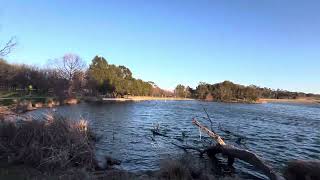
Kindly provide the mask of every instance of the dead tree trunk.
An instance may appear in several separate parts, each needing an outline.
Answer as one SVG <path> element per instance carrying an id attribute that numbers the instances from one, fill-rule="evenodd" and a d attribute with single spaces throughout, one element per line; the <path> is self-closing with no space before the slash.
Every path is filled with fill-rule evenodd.
<path id="1" fill-rule="evenodd" d="M 202 125 L 195 119 L 193 119 L 192 123 L 199 127 L 200 129 L 211 137 L 220 145 L 226 145 L 226 144 L 219 135 L 214 132 L 213 132 L 206 127 Z"/>
<path id="2" fill-rule="evenodd" d="M 192 120 L 193 124 L 194 124 L 200 128 L 201 130 L 207 134 L 217 142 L 217 145 L 209 148 L 204 151 L 203 152 L 203 153 L 207 153 L 209 157 L 213 157 L 217 154 L 219 154 L 219 153 L 228 157 L 228 164 L 231 165 L 233 164 L 235 158 L 242 160 L 252 165 L 261 171 L 272 180 L 282 180 L 283 178 L 274 172 L 271 167 L 270 167 L 262 160 L 255 154 L 249 151 L 244 149 L 240 149 L 231 145 L 227 145 L 217 133 L 213 132 L 206 127 L 202 125 L 195 119 Z"/>

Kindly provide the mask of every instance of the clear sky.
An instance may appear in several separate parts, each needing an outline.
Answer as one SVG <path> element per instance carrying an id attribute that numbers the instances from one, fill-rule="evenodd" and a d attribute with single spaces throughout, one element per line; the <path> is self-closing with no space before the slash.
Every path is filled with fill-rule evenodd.
<path id="1" fill-rule="evenodd" d="M 194 87 L 201 81 L 212 83 L 228 80 L 245 85 L 255 84 L 261 86 L 307 92 L 320 93 L 320 1 L 268 0 L 223 0 L 219 1 L 211 0 L 134 0 L 68 1 L 0 0 L 0 44 L 12 36 L 16 36 L 19 44 L 15 51 L 7 57 L 9 62 L 42 65 L 48 60 L 60 57 L 69 52 L 79 54 L 88 64 L 95 55 L 103 55 L 110 63 L 128 66 L 136 77 L 147 81 L 152 80 L 161 87 L 168 89 L 172 89 L 179 83 Z"/>

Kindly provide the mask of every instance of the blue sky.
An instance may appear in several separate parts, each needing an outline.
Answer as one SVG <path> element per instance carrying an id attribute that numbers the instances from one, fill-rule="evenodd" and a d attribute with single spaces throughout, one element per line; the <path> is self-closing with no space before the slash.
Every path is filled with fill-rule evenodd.
<path id="1" fill-rule="evenodd" d="M 45 65 L 48 59 L 52 59 L 60 57 L 67 53 L 76 53 L 89 63 L 95 55 L 103 55 L 110 63 L 128 66 L 137 78 L 153 81 L 161 87 L 168 89 L 172 89 L 179 83 L 195 87 L 201 81 L 211 83 L 227 80 L 246 85 L 255 84 L 261 86 L 307 92 L 320 93 L 320 1 L 266 0 L 236 0 L 232 1 L 196 0 L 160 0 L 68 1 L 0 0 L 0 44 L 12 36 L 16 36 L 20 45 L 7 58 L 9 62 L 37 65 Z"/>

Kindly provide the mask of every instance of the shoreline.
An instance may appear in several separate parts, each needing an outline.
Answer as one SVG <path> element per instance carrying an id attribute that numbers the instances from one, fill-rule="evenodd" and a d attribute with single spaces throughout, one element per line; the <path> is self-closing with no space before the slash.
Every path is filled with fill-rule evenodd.
<path id="1" fill-rule="evenodd" d="M 117 102 L 124 102 L 131 101 L 135 102 L 144 101 L 155 101 L 153 100 L 160 101 L 193 101 L 197 99 L 186 98 L 170 97 L 161 97 L 143 96 L 127 96 L 129 97 L 121 98 L 102 98 L 100 101 L 104 102 L 112 101 Z M 96 100 L 97 101 L 99 101 L 98 99 L 97 97 Z"/>
<path id="2" fill-rule="evenodd" d="M 262 98 L 257 101 L 257 102 L 262 103 L 286 103 L 303 104 L 320 104 L 320 99 L 308 98 L 289 99 L 270 99 Z"/>
<path id="3" fill-rule="evenodd" d="M 287 99 L 273 99 L 261 98 L 254 102 L 242 101 L 237 101 L 221 102 L 224 103 L 238 103 L 253 104 L 272 103 L 287 103 L 306 104 L 320 104 L 320 99 L 308 98 Z M 199 99 L 184 98 L 174 97 L 161 97 L 143 96 L 130 96 L 127 98 L 103 98 L 103 101 L 146 101 L 159 100 L 178 101 L 202 101 Z M 217 101 L 211 101 L 214 102 L 219 102 Z"/>

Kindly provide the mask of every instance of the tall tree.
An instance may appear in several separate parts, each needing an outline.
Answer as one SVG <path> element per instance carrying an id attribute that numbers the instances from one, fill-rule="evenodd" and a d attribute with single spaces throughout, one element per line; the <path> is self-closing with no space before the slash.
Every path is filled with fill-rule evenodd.
<path id="1" fill-rule="evenodd" d="M 177 85 L 174 91 L 175 95 L 178 97 L 186 97 L 186 90 L 185 86 L 184 86 L 180 84 L 178 85 Z"/>
<path id="2" fill-rule="evenodd" d="M 93 59 L 88 71 L 88 77 L 91 90 L 98 89 L 100 93 L 104 93 L 111 94 L 114 96 L 121 96 L 130 94 L 133 95 L 152 95 L 152 85 L 148 83 L 138 79 L 133 78 L 130 69 L 124 66 L 117 66 L 112 64 L 108 64 L 108 62 L 102 57 L 95 56 Z"/>
<path id="3" fill-rule="evenodd" d="M 204 83 L 205 82 L 200 82 L 196 89 L 196 96 L 200 99 L 205 99 L 206 97 L 209 92 L 208 84 Z"/>
<path id="4" fill-rule="evenodd" d="M 61 58 L 55 60 L 53 65 L 57 71 L 57 74 L 59 77 L 68 81 L 68 96 L 72 96 L 73 84 L 74 80 L 79 73 L 83 71 L 85 67 L 85 63 L 78 55 L 69 53 L 70 54 L 66 54 Z"/>

